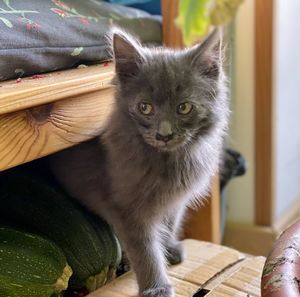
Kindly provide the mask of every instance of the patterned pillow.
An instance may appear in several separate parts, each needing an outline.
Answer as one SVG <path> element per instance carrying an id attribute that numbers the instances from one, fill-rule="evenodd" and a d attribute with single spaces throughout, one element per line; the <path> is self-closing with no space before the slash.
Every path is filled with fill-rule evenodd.
<path id="1" fill-rule="evenodd" d="M 161 43 L 161 29 L 160 22 L 152 17 L 147 13 L 139 10 L 95 0 L 28 0 L 24 1 L 14 0 L 1 0 L 0 5 L 0 81 L 25 76 L 61 69 L 69 68 L 81 64 L 104 60 L 108 58 L 104 36 L 108 30 L 109 26 L 116 24 L 139 36 L 142 42 L 155 43 Z"/>

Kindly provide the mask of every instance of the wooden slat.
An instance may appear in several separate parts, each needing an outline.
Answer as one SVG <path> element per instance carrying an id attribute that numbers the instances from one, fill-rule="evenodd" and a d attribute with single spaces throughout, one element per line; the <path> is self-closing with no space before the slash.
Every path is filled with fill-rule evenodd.
<path id="1" fill-rule="evenodd" d="M 174 287 L 176 297 L 198 296 L 231 297 L 256 297 L 260 296 L 260 279 L 265 260 L 265 257 L 251 257 L 229 248 L 205 242 L 200 242 L 192 240 L 185 240 L 183 243 L 186 253 L 186 260 L 182 263 L 168 268 L 168 272 L 170 280 Z M 135 275 L 131 271 L 114 280 L 106 285 L 91 293 L 88 297 L 138 297 L 138 289 Z"/>
<path id="2" fill-rule="evenodd" d="M 205 201 L 203 206 L 196 209 L 190 209 L 187 218 L 185 225 L 185 238 L 199 239 L 216 243 L 221 243 L 220 216 L 220 197 L 219 188 L 220 188 L 218 175 L 213 178 L 213 183 L 211 191 L 211 196 Z"/>
<path id="3" fill-rule="evenodd" d="M 162 4 L 163 24 L 163 37 L 165 46 L 169 47 L 178 48 L 182 47 L 183 44 L 182 35 L 181 31 L 176 27 L 174 21 L 176 18 L 178 14 L 178 10 L 179 0 L 162 0 Z"/>
<path id="4" fill-rule="evenodd" d="M 21 110 L 35 106 L 56 101 L 65 98 L 93 91 L 101 90 L 110 87 L 110 83 L 114 74 L 114 67 L 112 63 L 106 63 L 95 66 L 91 66 L 86 68 L 68 70 L 50 73 L 45 75 L 26 78 L 22 79 L 19 83 L 15 80 L 0 83 L 0 115 L 3 114 Z"/>
<path id="5" fill-rule="evenodd" d="M 255 113 L 256 117 L 255 124 L 255 172 L 256 202 L 255 223 L 258 225 L 272 226 L 273 222 L 274 203 L 273 186 L 274 177 L 273 154 L 273 97 L 272 93 L 273 55 L 272 47 L 273 41 L 273 0 L 255 0 L 255 54 L 255 82 L 256 86 L 255 93 Z"/>
<path id="6" fill-rule="evenodd" d="M 113 99 L 113 89 L 110 88 L 76 96 L 69 99 L 62 100 L 21 111 L 0 115 L 0 171 L 4 170 L 58 151 L 93 137 L 99 134 L 111 110 Z"/>

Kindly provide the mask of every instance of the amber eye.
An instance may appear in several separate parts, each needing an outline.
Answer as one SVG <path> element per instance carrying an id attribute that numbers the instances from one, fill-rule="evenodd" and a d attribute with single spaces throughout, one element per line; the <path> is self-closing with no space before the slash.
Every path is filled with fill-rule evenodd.
<path id="1" fill-rule="evenodd" d="M 186 115 L 186 114 L 190 113 L 193 108 L 193 105 L 191 103 L 187 102 L 183 103 L 180 103 L 182 104 L 178 105 L 177 109 L 177 113 L 182 115 Z"/>
<path id="2" fill-rule="evenodd" d="M 140 102 L 138 106 L 141 113 L 145 115 L 149 115 L 153 113 L 153 106 L 151 104 L 143 102 Z"/>

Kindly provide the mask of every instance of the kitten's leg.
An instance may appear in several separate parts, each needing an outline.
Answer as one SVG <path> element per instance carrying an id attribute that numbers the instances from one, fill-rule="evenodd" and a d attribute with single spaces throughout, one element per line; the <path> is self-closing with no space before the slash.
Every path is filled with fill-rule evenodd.
<path id="1" fill-rule="evenodd" d="M 173 297 L 174 295 L 172 287 L 168 279 L 166 271 L 165 259 L 162 247 L 160 243 L 160 234 L 159 230 L 152 227 L 142 225 L 141 222 L 133 222 L 129 223 L 123 220 L 114 223 L 115 230 L 123 245 L 132 267 L 136 274 L 139 286 L 140 294 L 141 297 Z"/>
<path id="2" fill-rule="evenodd" d="M 163 236 L 166 239 L 162 242 L 165 242 L 165 246 L 167 254 L 166 256 L 169 263 L 169 264 L 173 265 L 181 263 L 184 259 L 184 251 L 182 245 L 182 244 L 178 239 L 183 218 L 185 211 L 185 207 L 182 207 L 174 213 L 168 215 L 166 219 L 165 218 L 165 223 L 166 229 Z"/>

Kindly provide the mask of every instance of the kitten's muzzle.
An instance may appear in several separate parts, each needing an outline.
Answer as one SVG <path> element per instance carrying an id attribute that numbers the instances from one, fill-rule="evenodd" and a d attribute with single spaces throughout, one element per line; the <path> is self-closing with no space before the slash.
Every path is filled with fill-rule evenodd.
<path id="1" fill-rule="evenodd" d="M 158 131 L 155 136 L 156 140 L 165 142 L 166 143 L 174 138 L 174 134 L 172 130 L 172 127 L 170 122 L 166 120 L 164 120 L 159 124 Z"/>
<path id="2" fill-rule="evenodd" d="M 174 138 L 174 134 L 173 133 L 165 135 L 162 135 L 158 133 L 156 133 L 156 140 L 165 142 L 166 143 Z"/>

